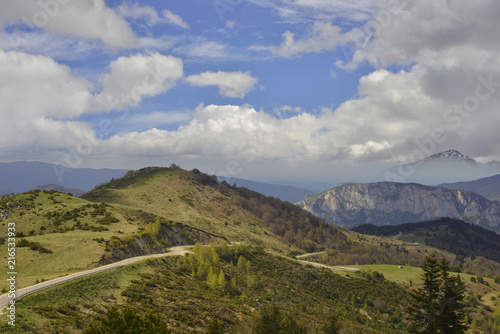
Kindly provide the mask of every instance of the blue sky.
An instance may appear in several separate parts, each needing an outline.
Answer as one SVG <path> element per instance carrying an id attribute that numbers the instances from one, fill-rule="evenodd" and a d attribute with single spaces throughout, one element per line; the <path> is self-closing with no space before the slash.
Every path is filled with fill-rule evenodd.
<path id="1" fill-rule="evenodd" d="M 500 62 L 497 57 L 500 47 L 496 33 L 500 27 L 500 4 L 492 0 L 472 4 L 465 0 L 410 1 L 284 0 L 232 0 L 108 1 L 47 0 L 43 1 L 5 1 L 0 4 L 0 117 L 0 161 L 34 160 L 62 164 L 70 168 L 89 167 L 132 168 L 177 163 L 186 168 L 198 168 L 207 172 L 259 180 L 303 183 L 380 180 L 386 167 L 411 162 L 446 149 L 455 148 L 480 161 L 500 160 L 499 116 Z"/>

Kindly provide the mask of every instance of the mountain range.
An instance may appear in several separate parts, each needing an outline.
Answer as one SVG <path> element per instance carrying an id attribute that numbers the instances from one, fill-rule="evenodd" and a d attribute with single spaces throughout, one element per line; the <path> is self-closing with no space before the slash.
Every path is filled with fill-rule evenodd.
<path id="1" fill-rule="evenodd" d="M 439 187 L 433 187 L 412 183 L 379 182 L 379 183 L 360 184 L 350 183 L 329 190 L 314 196 L 308 197 L 298 202 L 297 205 L 330 223 L 351 228 L 360 224 L 391 225 L 428 220 L 443 217 L 458 218 L 470 223 L 478 225 L 490 230 L 499 231 L 500 215 L 500 202 L 491 201 L 473 192 Z"/>
<path id="2" fill-rule="evenodd" d="M 70 189 L 77 189 L 85 192 L 89 191 L 97 185 L 108 181 L 113 178 L 120 178 L 129 170 L 119 169 L 101 169 L 79 168 L 70 169 L 56 164 L 51 164 L 39 162 L 12 162 L 10 163 L 0 163 L 0 194 L 19 193 L 31 190 L 38 186 L 43 186 L 52 184 L 64 187 Z"/>

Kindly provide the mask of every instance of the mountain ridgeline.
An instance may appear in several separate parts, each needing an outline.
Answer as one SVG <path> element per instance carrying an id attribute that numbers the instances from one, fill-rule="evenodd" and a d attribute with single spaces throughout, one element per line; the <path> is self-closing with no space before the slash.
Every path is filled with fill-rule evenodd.
<path id="1" fill-rule="evenodd" d="M 345 184 L 314 196 L 308 197 L 298 202 L 297 205 L 332 224 L 341 225 L 351 228 L 362 224 L 385 225 L 395 225 L 412 222 L 424 221 L 444 217 L 457 218 L 472 224 L 475 224 L 494 231 L 499 231 L 500 215 L 500 202 L 491 201 L 480 195 L 467 191 L 426 186 L 412 183 L 408 184 L 388 182 L 365 184 Z"/>

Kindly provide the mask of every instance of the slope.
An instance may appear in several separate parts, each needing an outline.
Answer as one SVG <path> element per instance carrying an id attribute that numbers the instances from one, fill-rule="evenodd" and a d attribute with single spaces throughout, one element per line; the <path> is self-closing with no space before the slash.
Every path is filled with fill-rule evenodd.
<path id="1" fill-rule="evenodd" d="M 113 203 L 144 210 L 173 221 L 181 222 L 214 234 L 221 235 L 234 242 L 242 241 L 283 254 L 304 251 L 315 251 L 331 244 L 343 243 L 346 239 L 335 226 L 329 226 L 318 218 L 292 204 L 251 191 L 245 188 L 234 187 L 224 182 L 218 182 L 216 178 L 199 172 L 198 170 L 186 171 L 176 168 L 148 167 L 122 178 L 103 185 L 81 197 L 96 202 Z"/>
<path id="2" fill-rule="evenodd" d="M 437 186 L 452 189 L 460 189 L 468 191 L 472 191 L 477 193 L 491 200 L 496 200 L 500 199 L 500 174 L 489 177 L 467 182 L 447 183 L 441 184 Z"/>

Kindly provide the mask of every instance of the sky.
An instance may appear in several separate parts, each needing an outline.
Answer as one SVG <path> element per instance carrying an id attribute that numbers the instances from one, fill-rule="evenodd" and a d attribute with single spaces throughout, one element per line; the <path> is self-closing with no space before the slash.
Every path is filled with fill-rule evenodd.
<path id="1" fill-rule="evenodd" d="M 93 0 L 3 0 L 0 5 L 0 162 L 37 161 L 64 165 L 69 168 L 114 168 L 135 169 L 147 166 L 168 166 L 175 163 L 186 169 L 197 168 L 207 173 L 264 181 L 291 182 L 295 183 L 382 180 L 385 168 L 416 161 L 438 152 L 453 148 L 481 162 L 500 160 L 500 41 L 500 2 L 496 0 L 390 0 L 167 0 L 163 1 Z"/>

